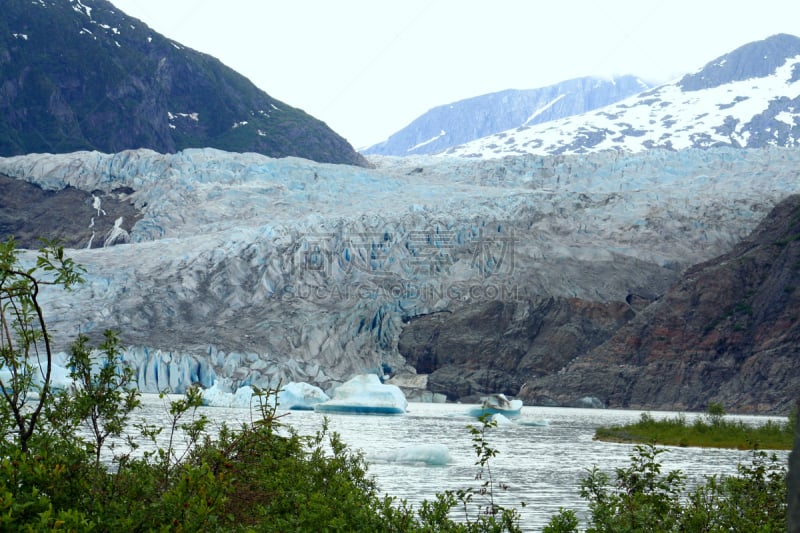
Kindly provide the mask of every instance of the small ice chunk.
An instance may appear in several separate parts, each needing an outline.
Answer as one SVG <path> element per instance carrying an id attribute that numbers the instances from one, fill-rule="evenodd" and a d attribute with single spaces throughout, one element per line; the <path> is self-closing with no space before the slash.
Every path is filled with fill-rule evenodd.
<path id="1" fill-rule="evenodd" d="M 442 444 L 423 444 L 395 450 L 387 450 L 369 457 L 369 461 L 375 461 L 391 463 L 420 464 L 424 464 L 430 466 L 443 466 L 449 464 L 452 460 L 448 447 Z"/>

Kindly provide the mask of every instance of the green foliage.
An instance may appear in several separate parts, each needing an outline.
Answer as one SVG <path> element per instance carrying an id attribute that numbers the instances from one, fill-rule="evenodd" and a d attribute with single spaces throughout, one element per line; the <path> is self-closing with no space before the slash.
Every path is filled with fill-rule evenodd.
<path id="1" fill-rule="evenodd" d="M 60 393 L 58 407 L 49 414 L 53 422 L 57 426 L 55 418 L 59 412 L 66 413 L 71 417 L 74 424 L 84 426 L 94 438 L 90 446 L 95 458 L 95 468 L 99 468 L 101 455 L 103 447 L 109 437 L 120 437 L 125 429 L 125 424 L 131 412 L 140 405 L 139 393 L 133 386 L 134 375 L 132 369 L 124 365 L 120 357 L 119 340 L 116 334 L 110 330 L 105 332 L 105 340 L 99 347 L 99 355 L 94 357 L 92 349 L 88 345 L 88 337 L 81 334 L 73 344 L 69 360 L 70 376 L 75 384 L 74 390 Z"/>
<path id="2" fill-rule="evenodd" d="M 671 472 L 662 476 L 658 455 L 666 451 L 652 446 L 637 446 L 631 458 L 631 465 L 627 468 L 617 468 L 615 481 L 612 485 L 608 475 L 595 466 L 581 484 L 581 496 L 588 501 L 594 524 L 588 531 L 606 532 L 661 531 L 672 531 L 679 521 L 680 497 L 685 478 L 678 472 Z"/>
<path id="3" fill-rule="evenodd" d="M 0 381 L 0 391 L 2 395 L 0 414 L 4 437 L 13 432 L 22 451 L 26 451 L 33 436 L 43 409 L 51 398 L 50 377 L 53 356 L 43 311 L 39 303 L 39 294 L 42 287 L 48 285 L 60 286 L 67 290 L 81 282 L 83 269 L 63 254 L 63 248 L 54 243 L 45 242 L 39 252 L 34 266 L 25 265 L 19 256 L 13 237 L 0 244 L 0 370 L 5 369 L 10 376 L 7 382 Z"/>
<path id="4" fill-rule="evenodd" d="M 543 528 L 543 533 L 578 533 L 579 520 L 575 511 L 563 508 L 560 508 L 558 513 L 552 517 L 548 524 Z"/>
<path id="5" fill-rule="evenodd" d="M 707 408 L 707 416 L 708 420 L 712 427 L 719 427 L 721 424 L 726 413 L 723 404 L 718 402 L 710 402 Z"/>
<path id="6" fill-rule="evenodd" d="M 738 473 L 734 476 L 711 476 L 691 490 L 687 489 L 685 476 L 678 470 L 663 474 L 658 456 L 667 451 L 650 446 L 636 446 L 631 456 L 630 467 L 616 469 L 614 479 L 596 467 L 591 469 L 581 485 L 581 496 L 588 501 L 590 513 L 586 533 L 654 532 L 699 532 L 718 533 L 734 531 L 763 532 L 785 532 L 787 511 L 786 497 L 787 468 L 775 455 L 768 456 L 765 452 L 754 452 L 751 465 L 738 465 Z M 576 533 L 578 524 L 573 511 L 563 510 L 553 517 L 544 531 L 548 533 Z"/>
<path id="7" fill-rule="evenodd" d="M 618 442 L 653 443 L 665 445 L 682 446 L 720 447 L 720 448 L 790 450 L 793 445 L 794 426 L 791 421 L 791 413 L 786 423 L 780 423 L 770 420 L 759 426 L 751 426 L 739 420 L 728 420 L 724 418 L 724 409 L 721 404 L 712 403 L 704 416 L 695 419 L 694 423 L 688 423 L 684 414 L 657 420 L 648 413 L 643 413 L 638 422 L 621 426 L 601 427 L 595 430 L 595 438 L 599 440 Z"/>

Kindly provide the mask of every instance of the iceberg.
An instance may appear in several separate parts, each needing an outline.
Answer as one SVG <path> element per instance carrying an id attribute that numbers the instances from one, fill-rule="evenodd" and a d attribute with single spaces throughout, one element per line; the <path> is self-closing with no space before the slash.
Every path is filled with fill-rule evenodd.
<path id="1" fill-rule="evenodd" d="M 398 386 L 383 384 L 376 374 L 362 374 L 354 377 L 334 390 L 333 399 L 314 405 L 314 411 L 326 413 L 385 414 L 405 414 L 408 402 Z"/>
<path id="2" fill-rule="evenodd" d="M 330 397 L 320 388 L 307 383 L 290 382 L 279 391 L 278 398 L 279 406 L 284 409 L 295 410 L 314 410 L 314 406 L 330 400 Z"/>
<path id="3" fill-rule="evenodd" d="M 550 423 L 549 419 L 534 419 L 530 420 L 522 420 L 518 421 L 519 425 L 535 427 L 547 427 Z"/>
<path id="4" fill-rule="evenodd" d="M 369 456 L 368 460 L 372 462 L 400 463 L 407 464 L 423 464 L 429 466 L 445 466 L 453 461 L 447 446 L 442 444 L 423 444 L 395 450 L 389 450 Z"/>
<path id="5" fill-rule="evenodd" d="M 499 426 L 503 426 L 512 424 L 513 422 L 508 418 L 502 414 L 498 413 L 497 413 L 493 415 L 492 414 L 491 420 L 497 424 Z"/>
<path id="6" fill-rule="evenodd" d="M 519 415 L 523 404 L 522 400 L 509 400 L 503 393 L 490 395 L 484 398 L 482 404 L 478 407 L 470 409 L 468 415 L 478 417 L 488 414 L 491 415 L 504 415 L 504 417 Z"/>
<path id="7" fill-rule="evenodd" d="M 202 395 L 202 401 L 203 405 L 215 407 L 239 407 L 250 408 L 254 391 L 250 386 L 239 387 L 235 392 L 226 391 L 224 386 L 219 381 L 215 381 L 212 387 L 203 390 Z"/>
<path id="8" fill-rule="evenodd" d="M 331 399 L 318 387 L 305 383 L 291 382 L 281 388 L 278 394 L 278 405 L 281 409 L 294 410 L 314 410 L 314 405 Z M 234 392 L 227 391 L 225 386 L 216 381 L 213 386 L 203 391 L 203 405 L 218 407 L 243 407 L 248 408 L 253 404 L 254 389 L 248 385 L 240 387 Z"/>

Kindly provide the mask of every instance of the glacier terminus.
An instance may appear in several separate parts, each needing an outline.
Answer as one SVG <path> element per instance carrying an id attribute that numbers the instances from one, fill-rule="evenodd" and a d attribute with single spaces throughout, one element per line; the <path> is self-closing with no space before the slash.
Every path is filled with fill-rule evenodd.
<path id="1" fill-rule="evenodd" d="M 71 187 L 92 195 L 85 218 L 112 217 L 113 235 L 96 235 L 93 242 L 124 243 L 87 249 L 88 241 L 68 253 L 87 269 L 87 282 L 72 293 L 43 295 L 57 349 L 64 351 L 80 331 L 97 340 L 107 327 L 121 331 L 125 359 L 136 368 L 140 390 L 182 392 L 193 383 L 235 389 L 302 381 L 327 391 L 360 373 L 385 376 L 416 373 L 398 350 L 398 337 L 405 323 L 416 316 L 455 312 L 474 303 L 554 296 L 600 301 L 623 301 L 631 295 L 659 295 L 690 265 L 725 252 L 749 232 L 778 201 L 800 189 L 797 174 L 800 152 L 786 148 L 743 149 L 723 148 L 549 156 L 521 155 L 489 160 L 428 156 L 405 157 L 371 156 L 369 168 L 194 148 L 170 155 L 139 149 L 117 153 L 34 154 L 0 159 L 0 173 L 56 193 Z M 103 198 L 122 189 L 139 214 L 133 221 L 103 211 Z"/>

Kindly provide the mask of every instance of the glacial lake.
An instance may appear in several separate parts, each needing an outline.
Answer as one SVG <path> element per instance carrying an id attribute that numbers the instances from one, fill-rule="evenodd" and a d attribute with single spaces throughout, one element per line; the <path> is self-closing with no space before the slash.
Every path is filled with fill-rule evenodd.
<path id="1" fill-rule="evenodd" d="M 628 466 L 633 445 L 593 441 L 595 427 L 639 420 L 641 411 L 556 408 L 526 406 L 513 422 L 490 430 L 487 441 L 500 453 L 490 462 L 494 480 L 507 488 L 494 490 L 495 501 L 506 506 L 517 506 L 522 515 L 522 525 L 525 531 L 540 531 L 560 507 L 574 509 L 584 518 L 587 506 L 579 494 L 580 483 L 594 464 L 613 475 L 614 468 Z M 338 432 L 347 444 L 363 451 L 369 464 L 369 473 L 375 477 L 381 491 L 413 503 L 434 498 L 436 493 L 447 489 L 478 488 L 481 482 L 475 480 L 478 469 L 468 424 L 480 424 L 466 413 L 474 405 L 411 403 L 406 414 L 393 416 L 342 414 L 327 414 L 330 430 Z M 753 452 L 734 450 L 666 447 L 669 451 L 660 455 L 663 472 L 680 469 L 691 481 L 703 481 L 707 475 L 735 474 L 738 463 L 749 463 Z M 236 426 L 252 420 L 256 413 L 247 408 L 204 407 L 200 410 L 217 427 L 224 423 Z M 323 415 L 310 411 L 292 411 L 280 420 L 304 435 L 313 435 L 323 424 Z M 134 422 L 144 416 L 150 424 L 165 418 L 164 400 L 155 395 L 143 395 L 143 409 L 134 415 Z M 425 449 L 440 450 L 444 447 L 449 451 L 450 461 L 444 465 L 432 465 L 423 461 Z M 728 415 L 753 424 L 765 423 L 770 417 Z M 674 417 L 679 413 L 652 411 L 653 418 Z M 788 451 L 776 452 L 782 460 L 788 460 Z M 686 413 L 688 420 L 700 415 Z M 527 504 L 523 509 L 517 505 L 523 501 Z"/>

